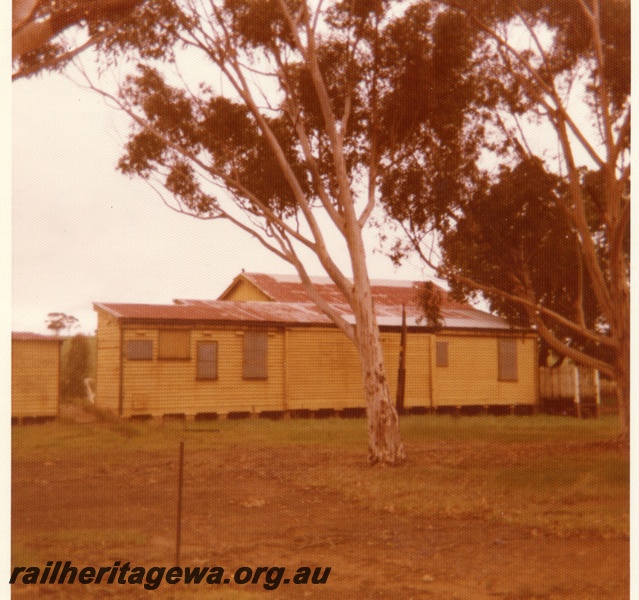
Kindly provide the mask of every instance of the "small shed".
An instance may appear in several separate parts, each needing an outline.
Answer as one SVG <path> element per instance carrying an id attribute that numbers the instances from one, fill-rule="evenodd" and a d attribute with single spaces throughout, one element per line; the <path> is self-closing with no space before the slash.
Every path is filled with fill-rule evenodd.
<path id="1" fill-rule="evenodd" d="M 60 360 L 62 339 L 58 337 L 22 332 L 12 332 L 12 420 L 16 421 L 50 419 L 58 416 L 60 399 Z"/>

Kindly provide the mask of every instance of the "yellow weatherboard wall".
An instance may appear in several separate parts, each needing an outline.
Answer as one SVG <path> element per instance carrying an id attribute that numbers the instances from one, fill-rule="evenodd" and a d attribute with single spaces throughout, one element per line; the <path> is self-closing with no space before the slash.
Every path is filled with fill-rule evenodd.
<path id="1" fill-rule="evenodd" d="M 121 349 L 120 345 L 121 333 L 120 325 L 117 319 L 98 309 L 97 362 L 97 374 L 96 402 L 101 407 L 117 413 L 119 406 L 119 394 L 121 379 L 120 375 L 121 371 Z"/>
<path id="2" fill-rule="evenodd" d="M 252 284 L 244 279 L 238 279 L 234 285 L 226 292 L 225 300 L 242 301 L 271 301 L 271 299 Z"/>
<path id="3" fill-rule="evenodd" d="M 291 277 L 245 274 L 237 276 L 218 301 L 178 300 L 172 305 L 95 304 L 98 315 L 98 390 L 96 404 L 125 416 L 246 412 L 253 414 L 272 412 L 364 409 L 365 403 L 360 362 L 354 344 L 312 304 L 302 301 L 303 296 Z M 535 333 L 507 328 L 504 321 L 468 307 L 452 305 L 449 325 L 435 331 L 413 320 L 407 335 L 404 408 L 419 410 L 435 410 L 451 407 L 534 407 L 538 401 L 537 339 Z M 397 387 L 401 337 L 400 328 L 402 308 L 387 301 L 408 288 L 405 281 L 395 288 L 387 282 L 380 309 L 386 311 L 380 333 L 391 397 L 394 401 Z M 248 331 L 267 332 L 267 378 L 249 380 L 243 376 L 244 338 Z M 199 341 L 217 343 L 217 378 L 198 379 L 197 350 Z M 516 352 L 516 378 L 508 381 L 499 381 L 499 339 L 510 340 L 502 346 Z M 149 340 L 154 352 L 141 361 L 125 356 L 128 340 Z M 157 356 L 161 334 L 164 346 L 171 339 L 180 340 L 179 358 Z M 447 364 L 437 365 L 437 349 L 440 342 L 447 346 Z M 160 333 L 170 328 L 188 335 L 189 356 L 184 356 L 184 335 Z M 323 293 L 331 294 L 324 281 Z"/>
<path id="4" fill-rule="evenodd" d="M 38 339 L 35 335 L 33 339 L 12 339 L 12 417 L 18 418 L 27 417 L 56 417 L 59 412 L 60 369 L 60 348 L 61 340 L 49 338 Z"/>
<path id="5" fill-rule="evenodd" d="M 332 328 L 296 328 L 287 331 L 287 360 L 286 364 L 287 386 L 287 406 L 291 409 L 345 408 L 363 406 L 363 390 L 359 360 L 352 342 L 339 330 Z"/>
<path id="6" fill-rule="evenodd" d="M 536 338 L 531 335 L 515 337 L 517 350 L 517 366 L 518 378 L 515 382 L 498 381 L 498 337 L 467 333 L 468 334 L 441 333 L 436 340 L 448 342 L 448 366 L 437 367 L 433 359 L 433 394 L 436 406 L 495 405 L 535 404 L 537 400 L 537 359 Z"/>
<path id="7" fill-rule="evenodd" d="M 136 328 L 124 330 L 124 341 L 132 339 L 147 339 L 153 342 L 154 355 L 153 360 L 130 360 L 124 357 L 122 363 L 123 391 L 122 414 L 128 416 L 139 414 L 160 415 L 178 413 L 190 415 L 213 412 L 223 414 L 236 411 L 258 412 L 268 410 L 281 410 L 283 393 L 283 331 L 268 330 L 268 378 L 264 380 L 245 380 L 242 373 L 243 357 L 243 337 L 245 329 L 232 328 L 206 329 L 192 329 L 190 338 L 191 356 L 189 360 L 157 360 L 158 328 Z M 218 378 L 214 380 L 198 380 L 196 376 L 196 352 L 198 341 L 218 342 Z"/>

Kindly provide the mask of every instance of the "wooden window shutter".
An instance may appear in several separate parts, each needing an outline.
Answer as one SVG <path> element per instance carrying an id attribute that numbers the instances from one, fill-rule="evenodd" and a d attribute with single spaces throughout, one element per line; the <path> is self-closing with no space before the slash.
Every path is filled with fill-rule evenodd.
<path id="1" fill-rule="evenodd" d="M 448 341 L 436 341 L 436 367 L 449 367 L 448 346 Z"/>
<path id="2" fill-rule="evenodd" d="M 204 342 L 200 341 L 197 345 L 197 379 L 217 379 L 218 377 L 217 369 L 218 349 L 218 342 Z"/>
<path id="3" fill-rule="evenodd" d="M 188 360 L 190 357 L 190 332 L 187 330 L 159 330 L 158 359 Z"/>
<path id="4" fill-rule="evenodd" d="M 498 341 L 498 377 L 499 381 L 517 381 L 518 377 L 517 350 L 516 339 L 510 338 L 500 338 Z"/>
<path id="5" fill-rule="evenodd" d="M 137 339 L 135 340 L 126 340 L 125 355 L 128 360 L 153 360 L 153 345 L 152 340 Z"/>
<path id="6" fill-rule="evenodd" d="M 257 331 L 248 331 L 244 334 L 243 353 L 244 357 L 243 364 L 243 379 L 267 379 L 268 375 L 267 361 L 268 351 L 268 336 L 267 332 Z"/>

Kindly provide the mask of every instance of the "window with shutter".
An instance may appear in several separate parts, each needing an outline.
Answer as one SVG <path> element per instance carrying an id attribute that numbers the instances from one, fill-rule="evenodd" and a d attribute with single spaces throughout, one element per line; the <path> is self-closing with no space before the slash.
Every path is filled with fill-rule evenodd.
<path id="1" fill-rule="evenodd" d="M 202 341 L 197 343 L 197 379 L 206 380 L 218 379 L 217 367 L 218 347 L 218 342 Z"/>
<path id="2" fill-rule="evenodd" d="M 133 340 L 127 340 L 125 347 L 125 355 L 128 360 L 153 360 L 153 344 L 152 340 L 138 339 Z"/>
<path id="3" fill-rule="evenodd" d="M 517 349 L 516 340 L 511 338 L 503 338 L 498 340 L 498 375 L 499 381 L 518 381 Z"/>
<path id="4" fill-rule="evenodd" d="M 448 341 L 436 341 L 436 367 L 448 367 Z"/>
<path id="5" fill-rule="evenodd" d="M 243 357 L 243 379 L 267 379 L 268 375 L 267 363 L 268 347 L 268 336 L 267 332 L 257 331 L 248 331 L 244 334 Z"/>
<path id="6" fill-rule="evenodd" d="M 190 359 L 190 332 L 187 330 L 160 330 L 158 342 L 158 359 L 163 360 L 186 360 Z"/>

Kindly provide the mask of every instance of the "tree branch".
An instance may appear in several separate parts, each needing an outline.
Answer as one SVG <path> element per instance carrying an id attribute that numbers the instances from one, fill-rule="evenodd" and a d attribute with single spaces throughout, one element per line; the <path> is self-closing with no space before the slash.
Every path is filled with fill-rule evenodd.
<path id="1" fill-rule="evenodd" d="M 53 38 L 63 31 L 77 24 L 90 17 L 111 17 L 116 15 L 124 9 L 133 11 L 143 0 L 86 0 L 77 3 L 77 5 L 61 9 L 54 8 L 48 16 L 41 20 L 27 22 L 22 20 L 19 27 L 15 28 L 12 38 L 12 61 L 27 53 L 38 49 L 44 46 Z M 107 31 L 109 36 L 119 28 L 122 22 L 131 16 L 127 15 L 114 23 Z M 106 37 L 99 34 L 90 38 L 90 43 L 86 43 L 81 46 L 82 50 Z M 74 50 L 55 58 L 54 65 L 78 53 Z M 33 7 L 27 18 L 31 18 L 37 5 Z"/>
<path id="2" fill-rule="evenodd" d="M 579 234 L 582 252 L 587 271 L 590 276 L 594 292 L 601 311 L 609 321 L 612 310 L 610 295 L 605 277 L 598 259 L 597 252 L 586 218 L 584 201 L 579 172 L 575 164 L 570 143 L 564 123 L 560 117 L 558 124 L 558 131 L 567 168 L 570 193 L 570 198 L 572 202 L 572 220 Z"/>
<path id="3" fill-rule="evenodd" d="M 549 114 L 555 114 L 566 122 L 579 142 L 598 166 L 602 167 L 604 162 L 577 126 L 567 111 L 555 90 L 547 85 L 540 77 L 539 73 L 525 57 L 510 44 L 494 29 L 473 14 L 469 13 L 467 9 L 453 0 L 444 0 L 444 3 L 466 14 L 473 22 L 478 27 L 498 43 L 499 47 L 504 49 L 511 54 L 530 76 L 539 89 L 535 88 L 527 78 L 511 69 L 511 73 L 521 84 L 525 86 L 532 95 L 549 110 Z M 540 93 L 540 90 L 553 99 L 554 107 L 550 106 Z"/>
<path id="4" fill-rule="evenodd" d="M 566 327 L 582 338 L 617 350 L 618 345 L 616 341 L 610 337 L 592 332 L 558 313 L 526 297 L 509 293 L 490 285 L 483 284 L 469 277 L 460 274 L 436 264 L 430 257 L 426 256 L 419 245 L 413 244 L 422 261 L 439 274 L 447 278 L 455 280 L 474 289 L 508 300 L 533 311 L 537 314 L 550 318 L 559 325 Z"/>
<path id="5" fill-rule="evenodd" d="M 615 375 L 614 370 L 608 363 L 597 359 L 559 340 L 551 330 L 545 325 L 541 319 L 536 319 L 535 324 L 540 335 L 552 350 L 571 359 L 576 363 L 599 371 L 605 376 L 614 379 Z"/>

